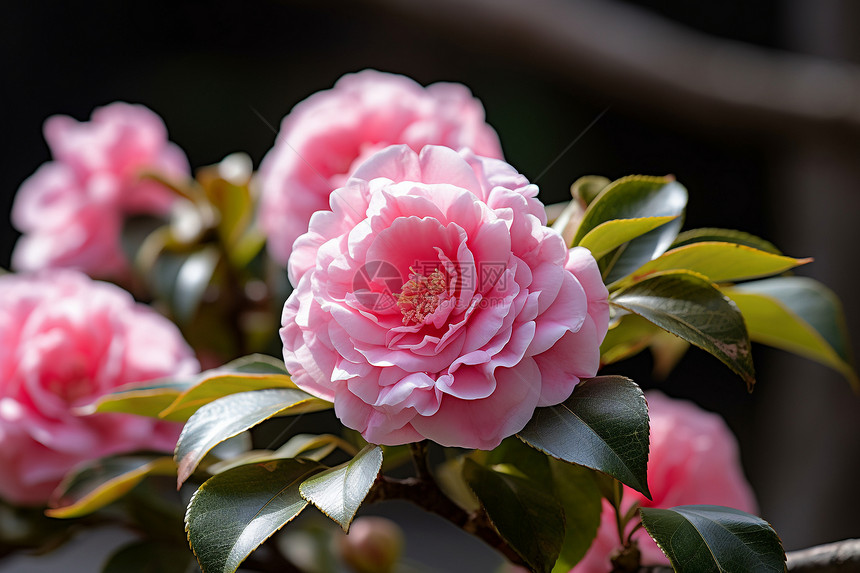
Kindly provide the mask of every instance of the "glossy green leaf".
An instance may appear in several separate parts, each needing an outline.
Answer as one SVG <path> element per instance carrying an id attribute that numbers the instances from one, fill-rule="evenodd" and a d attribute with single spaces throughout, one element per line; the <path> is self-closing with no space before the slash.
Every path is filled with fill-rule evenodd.
<path id="1" fill-rule="evenodd" d="M 119 456 L 96 460 L 80 468 L 67 476 L 52 495 L 50 503 L 51 508 L 45 511 L 46 515 L 56 518 L 74 518 L 89 514 L 109 504 L 123 496 L 149 475 L 173 475 L 176 471 L 176 465 L 170 457 L 144 456 Z"/>
<path id="2" fill-rule="evenodd" d="M 278 374 L 222 374 L 212 373 L 193 387 L 176 397 L 170 405 L 162 410 L 158 416 L 173 421 L 184 421 L 188 419 L 203 406 L 225 396 L 256 390 L 276 388 L 298 389 L 288 375 Z"/>
<path id="3" fill-rule="evenodd" d="M 512 436 L 502 441 L 500 445 L 493 450 L 488 452 L 479 450 L 474 451 L 470 457 L 485 466 L 490 467 L 501 464 L 508 465 L 516 469 L 517 473 L 548 489 L 552 487 L 553 480 L 550 469 L 548 457 L 535 449 L 530 447 L 514 436 Z"/>
<path id="4" fill-rule="evenodd" d="M 352 444 L 337 436 L 330 434 L 299 434 L 292 437 L 282 446 L 275 450 L 275 454 L 283 458 L 302 457 L 309 459 L 321 460 L 338 448 L 348 455 L 353 456 L 357 455 L 358 451 Z"/>
<path id="5" fill-rule="evenodd" d="M 338 436 L 327 434 L 318 435 L 314 434 L 297 434 L 276 450 L 251 450 L 213 464 L 206 469 L 214 474 L 219 473 L 240 465 L 265 462 L 273 460 L 299 457 L 316 461 L 320 461 L 339 448 L 350 456 L 356 455 L 357 451 L 353 446 Z"/>
<path id="6" fill-rule="evenodd" d="M 132 543 L 124 546 L 112 555 L 102 569 L 100 573 L 188 573 L 193 557 L 186 546 L 159 541 L 147 540 Z"/>
<path id="7" fill-rule="evenodd" d="M 565 518 L 565 535 L 559 557 L 553 569 L 553 573 L 568 573 L 572 567 L 580 561 L 587 551 L 596 535 L 600 523 L 602 508 L 601 493 L 593 477 L 594 472 L 586 468 L 552 459 L 550 465 L 553 477 L 555 495 L 564 510 Z"/>
<path id="8" fill-rule="evenodd" d="M 691 272 L 673 272 L 652 276 L 614 294 L 610 299 L 610 304 L 641 316 L 667 331 L 703 349 L 716 357 L 744 379 L 750 392 L 755 382 L 755 377 L 749 338 L 743 318 L 736 304 L 723 294 L 705 277 Z"/>
<path id="9" fill-rule="evenodd" d="M 647 404 L 640 388 L 630 379 L 620 376 L 600 376 L 579 383 L 566 401 L 555 406 L 536 409 L 534 416 L 517 436 L 527 444 L 557 459 L 591 468 L 610 475 L 650 498 L 647 482 L 647 466 L 649 447 L 649 422 Z"/>
<path id="10" fill-rule="evenodd" d="M 383 458 L 382 448 L 369 444 L 350 461 L 320 473 L 304 481 L 300 487 L 301 496 L 312 503 L 326 515 L 341 526 L 344 532 L 348 532 L 350 524 L 380 472 Z"/>
<path id="11" fill-rule="evenodd" d="M 157 418 L 162 410 L 169 405 L 183 392 L 192 386 L 195 382 L 194 377 L 183 380 L 176 380 L 166 379 L 162 381 L 151 381 L 127 385 L 101 397 L 91 404 L 74 409 L 77 415 L 88 415 L 96 413 L 116 412 L 127 413 Z"/>
<path id="12" fill-rule="evenodd" d="M 620 317 L 611 323 L 606 335 L 600 347 L 602 365 L 612 364 L 636 354 L 648 346 L 653 338 L 656 332 L 661 331 L 659 327 L 637 315 L 628 313 Z"/>
<path id="13" fill-rule="evenodd" d="M 571 185 L 571 194 L 573 198 L 580 199 L 584 205 L 588 205 L 612 182 L 607 178 L 602 176 L 592 175 L 587 175 L 579 178 Z"/>
<path id="14" fill-rule="evenodd" d="M 578 228 L 583 219 L 587 207 L 594 199 L 610 182 L 607 178 L 599 176 L 584 176 L 575 181 L 571 188 L 572 200 L 561 204 L 546 206 L 547 217 L 552 224 L 552 228 L 561 234 L 566 244 L 570 246 L 577 233 Z"/>
<path id="15" fill-rule="evenodd" d="M 718 506 L 690 505 L 668 509 L 644 508 L 640 510 L 642 522 L 645 528 L 667 556 L 677 573 L 732 573 L 765 572 L 781 573 L 786 570 L 785 554 L 778 536 L 769 524 L 762 519 L 738 510 Z"/>
<path id="16" fill-rule="evenodd" d="M 205 482 L 193 496 L 187 510 L 185 521 L 190 545 L 204 573 L 233 573 L 250 553 L 301 512 L 309 503 L 299 494 L 299 484 L 325 467 L 309 460 L 290 459 L 241 466 L 216 475 Z"/>
<path id="17" fill-rule="evenodd" d="M 283 361 L 265 354 L 253 354 L 241 357 L 224 364 L 215 370 L 221 371 L 254 374 L 289 374 Z"/>
<path id="18" fill-rule="evenodd" d="M 741 284 L 723 290 L 735 302 L 744 316 L 751 340 L 796 353 L 831 367 L 843 374 L 859 392 L 860 384 L 855 370 L 842 307 L 836 295 L 822 284 L 812 279 L 801 277 L 779 277 Z"/>
<path id="19" fill-rule="evenodd" d="M 646 263 L 618 283 L 624 285 L 639 281 L 648 276 L 660 272 L 675 270 L 688 270 L 701 274 L 716 283 L 734 282 L 778 274 L 812 261 L 812 259 L 797 259 L 775 254 L 734 243 L 718 242 L 699 242 L 671 249 L 654 260 Z"/>
<path id="20" fill-rule="evenodd" d="M 188 478 L 209 451 L 218 444 L 241 433 L 274 416 L 292 415 L 316 411 L 330 407 L 329 403 L 313 397 L 300 390 L 287 388 L 260 390 L 235 394 L 223 397 L 200 408 L 188 421 L 181 433 L 177 443 L 175 456 L 178 466 L 178 487 Z"/>
<path id="21" fill-rule="evenodd" d="M 438 465 L 434 469 L 434 476 L 444 494 L 466 511 L 470 513 L 480 509 L 480 504 L 464 478 L 463 471 L 464 460 L 468 457 L 460 456 L 448 460 Z"/>
<path id="22" fill-rule="evenodd" d="M 780 250 L 770 242 L 751 234 L 741 231 L 729 229 L 713 228 L 699 228 L 681 232 L 672 244 L 670 248 L 675 248 L 699 242 L 727 242 L 742 245 L 774 254 L 778 255 L 782 254 Z"/>
<path id="23" fill-rule="evenodd" d="M 625 243 L 675 220 L 678 216 L 666 216 L 662 217 L 648 217 L 625 219 L 616 219 L 604 222 L 593 229 L 580 241 L 579 245 L 589 249 L 596 260 L 600 259 Z"/>
<path id="24" fill-rule="evenodd" d="M 488 517 L 501 536 L 528 565 L 534 572 L 549 573 L 558 557 L 564 537 L 564 514 L 560 505 L 550 491 L 527 479 L 495 471 L 482 466 L 473 460 L 465 459 L 463 467 L 464 477 L 486 511 Z"/>
<path id="25" fill-rule="evenodd" d="M 210 378 L 217 378 L 229 374 L 250 373 L 248 384 L 234 391 L 244 391 L 269 387 L 296 387 L 284 380 L 287 372 L 283 362 L 267 355 L 253 354 L 232 361 L 218 368 L 182 378 L 168 378 L 125 385 L 101 397 L 93 403 L 76 409 L 76 413 L 84 415 L 107 412 L 120 412 L 153 417 L 158 417 L 178 399 L 196 386 L 203 385 L 201 394 L 211 396 L 208 400 L 199 402 L 197 407 L 220 396 L 230 393 L 225 390 L 219 396 L 219 385 L 216 381 L 211 388 L 205 388 Z M 183 421 L 187 419 L 191 412 L 180 411 L 171 414 L 167 419 Z M 266 374 L 271 375 L 271 383 L 267 382 Z"/>
<path id="26" fill-rule="evenodd" d="M 578 244 L 587 234 L 599 225 L 610 220 L 662 216 L 678 217 L 682 213 L 687 201 L 687 193 L 683 186 L 676 182 L 673 177 L 629 176 L 617 180 L 604 187 L 588 208 L 581 226 L 578 231 L 574 243 Z"/>
<path id="27" fill-rule="evenodd" d="M 649 347 L 654 357 L 653 376 L 658 379 L 664 379 L 686 352 L 689 347 L 689 343 L 669 333 L 638 315 L 628 313 L 621 316 L 611 323 L 608 332 L 601 345 L 601 364 L 605 365 L 614 363 L 634 355 Z"/>
<path id="28" fill-rule="evenodd" d="M 604 280 L 608 284 L 622 278 L 646 262 L 662 254 L 671 244 L 680 230 L 687 201 L 687 190 L 670 177 L 629 176 L 613 182 L 603 189 L 589 206 L 577 231 L 573 244 L 578 245 L 587 234 L 603 223 L 619 219 L 636 219 L 650 217 L 673 217 L 671 221 L 622 245 L 598 261 Z"/>

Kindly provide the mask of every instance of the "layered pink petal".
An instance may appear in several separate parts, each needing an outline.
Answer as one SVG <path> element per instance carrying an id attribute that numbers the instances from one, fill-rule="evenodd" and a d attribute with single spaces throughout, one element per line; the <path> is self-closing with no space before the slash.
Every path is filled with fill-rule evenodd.
<path id="1" fill-rule="evenodd" d="M 66 270 L 50 270 L 30 275 L 7 275 L 0 277 L 0 340 L 5 344 L 0 359 L 0 437 L 0 497 L 17 504 L 44 504 L 50 491 L 75 464 L 100 457 L 143 449 L 171 451 L 180 430 L 177 424 L 122 414 L 77 415 L 74 410 L 123 385 L 170 376 L 179 378 L 199 371 L 197 360 L 175 326 L 149 308 L 134 302 L 132 296 L 113 285 L 95 282 L 80 273 Z"/>
<path id="2" fill-rule="evenodd" d="M 155 181 L 142 179 L 144 173 L 153 172 L 167 178 L 187 178 L 189 168 L 184 153 L 167 139 L 167 131 L 159 117 L 143 106 L 118 102 L 95 110 L 90 121 L 81 123 L 67 116 L 54 116 L 45 121 L 44 134 L 55 160 L 44 165 L 20 187 L 13 208 L 13 222 L 24 234 L 13 252 L 13 266 L 20 271 L 59 267 L 79 269 L 98 276 L 117 276 L 128 266 L 119 244 L 123 217 L 132 214 L 165 215 L 177 199 L 174 193 Z"/>
<path id="3" fill-rule="evenodd" d="M 501 158 L 502 152 L 496 132 L 485 122 L 483 107 L 464 86 L 453 84 L 435 84 L 425 88 L 405 76 L 367 70 L 342 77 L 332 89 L 319 92 L 299 103 L 284 119 L 274 147 L 262 161 L 259 178 L 262 190 L 261 225 L 268 237 L 268 249 L 273 258 L 283 264 L 287 262 L 295 239 L 307 229 L 311 215 L 316 211 L 328 208 L 330 193 L 344 185 L 349 175 L 359 169 L 377 169 L 365 161 L 389 145 L 404 144 L 416 152 L 429 145 L 441 145 L 455 150 L 470 148 L 480 155 Z M 359 177 L 365 180 L 382 177 L 401 181 L 409 169 L 419 168 L 419 174 L 411 173 L 408 179 L 421 180 L 420 167 L 387 160 L 384 171 L 370 176 L 366 170 Z M 468 181 L 459 181 L 468 188 L 476 183 L 476 179 L 465 171 L 460 172 Z M 445 184 L 456 183 L 447 172 L 440 172 Z M 430 183 L 432 173 L 428 171 L 426 182 Z"/>
<path id="4" fill-rule="evenodd" d="M 404 144 L 380 150 L 357 168 L 346 187 L 332 192 L 331 211 L 314 214 L 308 232 L 296 241 L 289 267 L 296 288 L 284 308 L 282 335 L 286 363 L 297 384 L 305 390 L 335 402 L 335 411 L 345 425 L 360 431 L 367 441 L 393 445 L 426 437 L 448 446 L 490 449 L 524 426 L 536 408 L 565 400 L 580 379 L 596 374 L 600 345 L 608 320 L 605 286 L 592 284 L 597 267 L 587 265 L 588 251 L 574 253 L 575 272 L 564 268 L 571 258 L 560 235 L 542 225 L 543 208 L 535 198 L 536 189 L 509 166 L 473 154 L 430 146 L 417 153 Z M 357 197 L 347 217 L 341 194 Z M 587 274 L 584 285 L 577 279 L 579 270 Z"/>
<path id="5" fill-rule="evenodd" d="M 703 411 L 692 403 L 669 398 L 657 391 L 648 391 L 646 397 L 648 402 L 651 431 L 648 482 L 654 500 L 649 500 L 637 492 L 625 486 L 622 501 L 624 512 L 636 501 L 643 507 L 669 508 L 680 505 L 704 504 L 724 506 L 755 514 L 757 505 L 751 488 L 743 475 L 736 440 L 722 419 L 715 414 Z M 573 569 L 571 573 L 608 573 L 612 570 L 611 555 L 621 547 L 613 507 L 604 499 L 600 526 L 596 538 L 582 560 Z M 632 533 L 641 553 L 642 566 L 668 565 L 669 561 L 643 528 Z"/>

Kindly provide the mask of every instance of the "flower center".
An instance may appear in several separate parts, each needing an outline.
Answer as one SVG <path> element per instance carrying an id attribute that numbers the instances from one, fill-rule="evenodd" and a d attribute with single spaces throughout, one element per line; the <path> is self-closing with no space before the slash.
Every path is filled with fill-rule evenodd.
<path id="1" fill-rule="evenodd" d="M 437 269 L 427 277 L 423 276 L 410 267 L 410 280 L 403 285 L 400 293 L 397 297 L 397 305 L 403 315 L 403 325 L 422 323 L 428 315 L 432 314 L 438 307 L 440 302 L 440 295 L 447 290 L 447 280 L 445 275 Z"/>

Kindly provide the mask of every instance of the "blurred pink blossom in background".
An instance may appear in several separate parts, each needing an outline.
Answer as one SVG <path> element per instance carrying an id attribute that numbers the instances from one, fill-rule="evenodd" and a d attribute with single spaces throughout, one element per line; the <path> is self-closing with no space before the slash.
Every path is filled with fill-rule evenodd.
<path id="1" fill-rule="evenodd" d="M 334 402 L 336 414 L 345 425 L 359 431 L 371 443 L 392 445 L 429 439 L 446 446 L 491 449 L 524 426 L 538 406 L 555 405 L 568 397 L 579 379 L 596 375 L 600 346 L 608 327 L 607 292 L 594 259 L 585 248 L 568 249 L 558 233 L 547 227 L 544 207 L 535 197 L 539 191 L 507 163 L 440 146 L 427 146 L 419 154 L 402 144 L 379 151 L 358 168 L 345 186 L 332 193 L 332 211 L 318 211 L 311 219 L 309 232 L 297 240 L 288 267 L 295 289 L 284 308 L 281 331 L 285 361 L 294 381 L 307 391 Z"/>
<path id="2" fill-rule="evenodd" d="M 79 122 L 67 116 L 54 116 L 45 121 L 44 134 L 54 160 L 44 164 L 22 184 L 15 199 L 12 212 L 12 222 L 23 234 L 13 250 L 12 263 L 15 270 L 28 271 L 46 268 L 73 268 L 95 276 L 107 277 L 119 274 L 128 264 L 121 250 L 120 237 L 124 216 L 131 214 L 166 214 L 177 195 L 156 182 L 139 178 L 144 171 L 155 171 L 168 178 L 187 177 L 189 170 L 187 159 L 180 148 L 167 140 L 167 131 L 161 119 L 145 106 L 117 102 L 94 110 L 90 122 Z"/>
<path id="3" fill-rule="evenodd" d="M 646 395 L 649 407 L 650 425 L 650 453 L 648 465 L 648 481 L 653 500 L 649 500 L 631 488 L 624 487 L 622 506 L 624 512 L 636 501 L 643 507 L 670 508 L 675 506 L 701 504 L 726 506 L 753 514 L 758 510 L 753 493 L 742 472 L 736 439 L 720 416 L 700 409 L 692 402 L 670 398 L 657 391 L 648 391 Z M 597 536 L 583 560 L 573 569 L 571 573 L 609 573 L 612 569 L 610 558 L 621 546 L 614 511 L 608 501 L 603 500 L 603 510 Z M 643 565 L 668 565 L 669 561 L 644 529 L 640 528 L 631 537 L 638 542 Z"/>
<path id="4" fill-rule="evenodd" d="M 329 193 L 344 185 L 349 174 L 373 153 L 391 144 L 406 144 L 417 152 L 427 145 L 443 145 L 457 150 L 468 147 L 478 155 L 502 159 L 502 150 L 496 133 L 485 121 L 484 107 L 465 86 L 453 83 L 436 83 L 425 88 L 405 76 L 367 70 L 343 76 L 332 89 L 315 93 L 300 103 L 284 118 L 274 147 L 265 157 L 260 167 L 261 202 L 260 224 L 268 239 L 268 250 L 273 259 L 286 265 L 294 240 L 306 231 L 312 212 L 329 208 Z"/>
<path id="5" fill-rule="evenodd" d="M 147 449 L 172 452 L 181 425 L 125 414 L 76 415 L 71 411 L 124 384 L 174 375 L 195 374 L 200 369 L 192 351 L 173 324 L 145 305 L 135 303 L 130 294 L 113 285 L 93 280 L 72 270 L 48 270 L 29 275 L 0 275 L 0 497 L 17 504 L 44 504 L 65 473 L 79 462 L 112 454 Z"/>

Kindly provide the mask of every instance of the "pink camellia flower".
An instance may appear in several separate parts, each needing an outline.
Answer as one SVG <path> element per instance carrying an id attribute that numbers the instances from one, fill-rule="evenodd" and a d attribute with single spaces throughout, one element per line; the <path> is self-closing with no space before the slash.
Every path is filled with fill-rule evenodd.
<path id="1" fill-rule="evenodd" d="M 393 445 L 428 439 L 447 446 L 490 449 L 526 425 L 536 407 L 556 404 L 567 398 L 580 378 L 596 375 L 600 345 L 608 326 L 607 292 L 590 252 L 580 247 L 569 251 L 558 233 L 545 226 L 546 218 L 535 187 L 505 162 L 429 145 L 418 154 L 403 144 L 379 151 L 358 168 L 346 185 L 331 194 L 331 210 L 314 213 L 308 232 L 297 240 L 289 264 L 290 279 L 296 287 L 284 308 L 282 335 L 285 360 L 295 382 L 306 391 L 334 402 L 336 414 L 345 425 L 359 431 L 371 443 Z"/>
<path id="2" fill-rule="evenodd" d="M 672 399 L 656 391 L 649 391 L 647 395 L 651 429 L 648 480 L 653 500 L 649 500 L 639 493 L 625 486 L 622 505 L 625 512 L 636 501 L 643 507 L 670 508 L 675 506 L 701 504 L 726 506 L 750 513 L 756 513 L 756 503 L 751 487 L 743 476 L 736 440 L 722 419 L 718 415 L 704 411 L 691 402 Z M 609 503 L 604 499 L 601 521 L 597 536 L 583 560 L 573 568 L 572 573 L 608 573 L 613 569 L 609 558 L 622 547 L 617 528 L 614 511 Z M 668 565 L 669 561 L 644 529 L 640 528 L 631 537 L 638 543 L 642 565 Z"/>
<path id="3" fill-rule="evenodd" d="M 478 155 L 501 159 L 502 153 L 497 134 L 485 121 L 484 108 L 465 86 L 452 83 L 436 83 L 425 88 L 405 76 L 366 70 L 342 77 L 332 89 L 316 93 L 300 103 L 284 118 L 275 146 L 264 159 L 260 168 L 261 199 L 260 224 L 268 239 L 268 251 L 277 262 L 286 265 L 294 240 L 307 230 L 310 217 L 316 211 L 328 208 L 330 192 L 343 185 L 352 171 L 373 153 L 392 144 L 405 144 L 418 152 L 426 145 L 442 145 L 456 149 L 468 147 Z"/>
<path id="4" fill-rule="evenodd" d="M 172 451 L 181 426 L 147 418 L 120 414 L 75 415 L 72 409 L 86 404 L 121 385 L 172 375 L 194 374 L 199 368 L 193 353 L 173 324 L 114 285 L 94 281 L 74 270 L 50 269 L 30 275 L 0 275 L 0 497 L 17 504 L 44 504 L 65 473 L 76 463 L 106 455 L 142 449 Z"/>
<path id="5" fill-rule="evenodd" d="M 126 268 L 127 263 L 121 250 L 120 237 L 124 216 L 130 214 L 166 214 L 176 196 L 160 184 L 140 177 L 144 171 L 156 171 L 167 177 L 185 177 L 189 172 L 188 162 L 180 148 L 168 141 L 166 129 L 161 119 L 147 107 L 118 102 L 95 110 L 89 122 L 79 122 L 67 116 L 53 116 L 45 122 L 44 135 L 55 159 L 43 165 L 23 183 L 15 199 L 12 212 L 12 222 L 23 234 L 13 251 L 12 266 L 21 272 L 49 268 L 74 268 L 96 276 L 114 276 Z"/>

